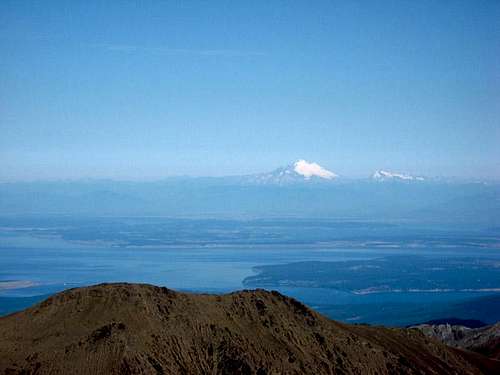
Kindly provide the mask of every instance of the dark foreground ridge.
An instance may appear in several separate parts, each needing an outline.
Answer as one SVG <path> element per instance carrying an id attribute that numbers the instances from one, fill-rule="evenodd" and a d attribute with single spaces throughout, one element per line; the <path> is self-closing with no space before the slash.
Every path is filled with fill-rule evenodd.
<path id="1" fill-rule="evenodd" d="M 347 325 L 329 320 L 295 300 L 274 292 L 259 290 L 238 292 L 220 296 L 178 293 L 168 289 L 147 285 L 123 284 L 104 284 L 62 292 L 27 310 L 0 318 L 0 373 L 11 374 L 278 374 L 484 374 L 498 372 L 497 362 L 479 354 L 449 347 L 425 336 L 419 330 Z"/>

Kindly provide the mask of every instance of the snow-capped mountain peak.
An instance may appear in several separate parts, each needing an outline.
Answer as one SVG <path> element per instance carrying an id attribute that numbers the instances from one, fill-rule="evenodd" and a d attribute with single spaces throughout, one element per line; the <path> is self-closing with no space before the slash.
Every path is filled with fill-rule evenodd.
<path id="1" fill-rule="evenodd" d="M 300 175 L 304 176 L 305 179 L 309 179 L 314 176 L 325 179 L 330 180 L 339 176 L 316 163 L 310 163 L 302 159 L 294 163 L 293 168 L 294 172 Z"/>
<path id="2" fill-rule="evenodd" d="M 245 181 L 248 183 L 263 184 L 271 184 L 284 185 L 293 183 L 297 183 L 309 181 L 331 181 L 338 177 L 338 175 L 316 163 L 301 159 L 285 167 L 279 168 L 271 172 L 247 176 Z"/>
<path id="3" fill-rule="evenodd" d="M 404 180 L 409 181 L 413 180 L 416 181 L 422 181 L 425 179 L 422 177 L 418 176 L 414 176 L 407 174 L 391 172 L 383 170 L 378 170 L 373 173 L 372 178 L 375 180 L 383 181 L 384 180 Z"/>

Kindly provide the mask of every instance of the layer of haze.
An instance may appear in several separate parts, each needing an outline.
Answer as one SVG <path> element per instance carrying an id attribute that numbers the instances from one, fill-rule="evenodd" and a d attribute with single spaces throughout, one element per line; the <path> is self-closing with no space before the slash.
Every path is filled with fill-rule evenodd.
<path id="1" fill-rule="evenodd" d="M 301 158 L 315 162 L 343 176 L 366 176 L 379 168 L 426 175 L 500 177 L 500 1 L 487 1 L 140 1 L 95 2 L 79 1 L 5 1 L 0 1 L 0 180 L 91 178 L 149 179 L 175 175 L 227 175 L 268 171 Z"/>

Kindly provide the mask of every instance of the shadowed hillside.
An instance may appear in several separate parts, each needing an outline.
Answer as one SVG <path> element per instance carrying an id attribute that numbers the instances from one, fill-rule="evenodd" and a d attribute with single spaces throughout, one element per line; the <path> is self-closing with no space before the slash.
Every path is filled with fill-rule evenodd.
<path id="1" fill-rule="evenodd" d="M 0 319 L 0 372 L 8 374 L 26 373 L 47 374 L 202 374 L 210 373 L 229 374 L 275 374 L 279 373 L 304 374 L 479 374 L 495 370 L 495 362 L 478 355 L 453 349 L 426 337 L 418 331 L 341 324 L 323 317 L 297 301 L 277 293 L 260 290 L 239 292 L 220 296 L 187 294 L 148 285 L 126 284 L 104 284 L 90 287 L 69 290 L 58 294 L 29 309 Z"/>

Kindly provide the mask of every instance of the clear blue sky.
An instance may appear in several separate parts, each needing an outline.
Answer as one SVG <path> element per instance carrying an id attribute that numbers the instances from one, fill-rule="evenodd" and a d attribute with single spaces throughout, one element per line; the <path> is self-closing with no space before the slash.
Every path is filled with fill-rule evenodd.
<path id="1" fill-rule="evenodd" d="M 0 1 L 0 180 L 98 177 L 146 179 L 175 175 L 223 175 L 266 171 L 301 158 L 317 162 L 344 176 L 364 176 L 379 168 L 430 175 L 500 177 L 500 1 L 167 1 Z"/>

